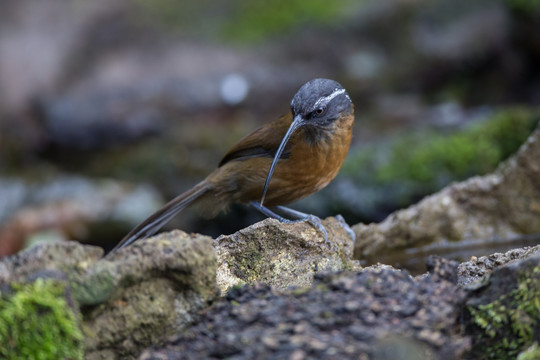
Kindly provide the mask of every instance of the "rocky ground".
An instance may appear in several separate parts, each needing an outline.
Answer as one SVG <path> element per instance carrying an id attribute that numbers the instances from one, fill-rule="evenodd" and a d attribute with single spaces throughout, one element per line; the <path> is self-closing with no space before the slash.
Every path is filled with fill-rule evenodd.
<path id="1" fill-rule="evenodd" d="M 256 285 L 233 290 L 227 296 L 204 314 L 198 324 L 143 353 L 140 359 L 195 359 L 199 358 L 270 359 L 392 359 L 399 353 L 404 355 L 403 359 L 427 359 L 431 358 L 452 359 L 462 356 L 470 346 L 470 338 L 457 335 L 455 315 L 459 313 L 465 299 L 465 292 L 452 283 L 432 274 L 415 279 L 406 272 L 383 266 L 374 266 L 358 272 L 318 275 L 312 286 L 279 292 L 266 285 Z"/>
<path id="2" fill-rule="evenodd" d="M 536 323 L 540 317 L 538 303 L 540 284 L 540 246 L 477 258 L 461 264 L 438 257 L 429 258 L 427 273 L 414 277 L 405 271 L 382 265 L 360 268 L 343 263 L 340 270 L 323 260 L 345 250 L 340 243 L 352 244 L 352 238 L 332 234 L 325 250 L 303 248 L 301 237 L 285 237 L 290 245 L 289 258 L 308 258 L 314 274 L 310 281 L 301 280 L 301 286 L 289 286 L 281 280 L 299 271 L 292 266 L 282 267 L 285 258 L 275 256 L 275 251 L 263 249 L 258 254 L 258 260 L 267 264 L 266 269 L 280 268 L 282 277 L 271 287 L 273 274 L 267 272 L 249 273 L 240 282 L 238 277 L 226 285 L 226 279 L 221 281 L 223 298 L 219 294 L 215 276 L 238 261 L 237 254 L 228 253 L 232 240 L 215 240 L 205 237 L 174 231 L 143 241 L 104 257 L 101 248 L 66 242 L 39 245 L 0 262 L 0 281 L 4 306 L 0 316 L 2 343 L 11 345 L 0 350 L 8 359 L 27 344 L 15 335 L 24 327 L 33 342 L 42 344 L 39 351 L 48 350 L 47 340 L 69 345 L 67 349 L 52 346 L 51 358 L 84 353 L 85 359 L 250 359 L 254 358 L 287 359 L 394 359 L 397 353 L 404 359 L 502 359 L 518 356 L 538 356 L 538 349 L 534 345 L 539 339 Z M 257 238 L 262 225 L 269 232 L 304 233 L 304 224 L 283 225 L 274 221 L 266 221 L 243 230 L 242 236 Z M 37 283 L 50 285 L 34 295 L 26 295 L 22 313 L 14 313 L 11 305 Z M 57 339 L 47 339 L 39 328 L 56 329 L 66 323 L 71 324 Z M 28 313 L 31 306 L 39 308 L 36 325 L 28 328 Z M 47 303 L 43 300 L 57 285 L 63 290 Z M 15 316 L 15 322 L 6 321 L 7 316 Z M 217 261 L 215 252 L 221 254 L 222 261 Z"/>

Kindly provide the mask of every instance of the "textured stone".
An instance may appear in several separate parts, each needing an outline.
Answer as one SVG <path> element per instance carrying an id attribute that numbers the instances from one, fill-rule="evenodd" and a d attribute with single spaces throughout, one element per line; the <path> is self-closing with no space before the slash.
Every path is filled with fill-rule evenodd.
<path id="1" fill-rule="evenodd" d="M 347 232 L 348 227 L 340 218 L 328 218 L 322 222 L 328 234 L 327 243 L 322 234 L 312 225 L 306 222 L 283 224 L 273 219 L 267 219 L 231 235 L 221 236 L 215 240 L 215 246 L 218 262 L 217 282 L 222 292 L 236 285 L 260 282 L 281 288 L 292 286 L 307 286 L 311 284 L 315 273 L 322 271 L 334 271 L 360 268 L 357 261 L 351 260 L 353 249 L 353 240 Z"/>
<path id="2" fill-rule="evenodd" d="M 215 279 L 216 263 L 211 238 L 201 235 L 190 235 L 180 231 L 172 231 L 136 243 L 109 255 L 97 263 L 87 271 L 76 289 L 76 295 L 79 299 L 83 298 L 93 306 L 84 310 L 87 359 L 103 359 L 103 351 L 113 350 L 118 359 L 139 355 L 141 349 L 164 338 L 168 334 L 180 330 L 195 319 L 198 311 L 206 307 L 208 302 L 218 294 Z"/>
<path id="3" fill-rule="evenodd" d="M 102 258 L 103 252 L 101 248 L 83 245 L 73 242 L 57 242 L 38 245 L 16 255 L 3 259 L 0 263 L 0 289 L 16 282 L 32 282 L 39 278 L 55 278 L 65 283 L 74 306 L 79 306 L 82 314 L 82 328 L 84 335 L 85 359 L 128 359 L 137 356 L 142 349 L 165 338 L 169 335 L 184 328 L 196 318 L 199 311 L 207 306 L 209 301 L 215 298 L 218 292 L 215 279 L 216 261 L 211 238 L 201 235 L 189 235 L 180 231 L 173 231 L 134 244 Z"/>
<path id="4" fill-rule="evenodd" d="M 459 285 L 466 286 L 491 273 L 496 268 L 510 262 L 525 258 L 540 252 L 540 245 L 536 246 L 509 250 L 505 253 L 495 253 L 488 256 L 474 257 L 469 261 L 459 264 L 458 269 L 458 281 Z"/>

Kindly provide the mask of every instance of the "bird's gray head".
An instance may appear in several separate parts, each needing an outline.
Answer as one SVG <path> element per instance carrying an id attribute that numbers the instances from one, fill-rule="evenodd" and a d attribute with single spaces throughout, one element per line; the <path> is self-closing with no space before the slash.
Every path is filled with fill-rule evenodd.
<path id="1" fill-rule="evenodd" d="M 345 89 L 337 82 L 333 80 L 320 78 L 311 80 L 302 86 L 293 97 L 290 106 L 294 117 L 300 115 L 305 121 L 313 120 L 313 122 L 321 124 L 329 123 L 336 119 L 342 114 L 349 115 L 352 110 L 352 103 L 350 98 Z"/>

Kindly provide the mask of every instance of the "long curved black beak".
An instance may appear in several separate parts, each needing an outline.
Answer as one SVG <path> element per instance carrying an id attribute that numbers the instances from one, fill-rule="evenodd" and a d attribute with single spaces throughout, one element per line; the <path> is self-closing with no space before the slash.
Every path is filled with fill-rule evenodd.
<path id="1" fill-rule="evenodd" d="M 283 138 L 276 152 L 269 170 L 265 183 L 262 195 L 260 202 L 260 205 L 263 206 L 263 203 L 276 165 L 279 160 L 284 149 L 288 141 L 293 133 L 299 128 L 304 125 L 305 125 L 306 121 L 300 115 L 296 115 L 294 119 L 286 133 Z"/>

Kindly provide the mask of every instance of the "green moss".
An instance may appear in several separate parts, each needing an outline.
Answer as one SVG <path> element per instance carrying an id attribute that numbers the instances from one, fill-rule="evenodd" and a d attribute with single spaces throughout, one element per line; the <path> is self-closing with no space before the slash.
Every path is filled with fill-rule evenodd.
<path id="1" fill-rule="evenodd" d="M 83 359 L 83 336 L 78 324 L 78 317 L 68 305 L 65 298 L 65 286 L 55 280 L 37 279 L 33 284 L 13 284 L 13 294 L 0 293 L 0 359 Z"/>
<path id="2" fill-rule="evenodd" d="M 532 345 L 534 329 L 540 317 L 540 265 L 534 268 L 532 274 L 522 276 L 515 289 L 490 303 L 477 306 L 469 306 L 468 310 L 478 331 L 473 331 L 476 337 L 475 341 L 483 347 L 477 352 L 487 359 L 505 359 L 514 358 L 520 353 Z"/>

